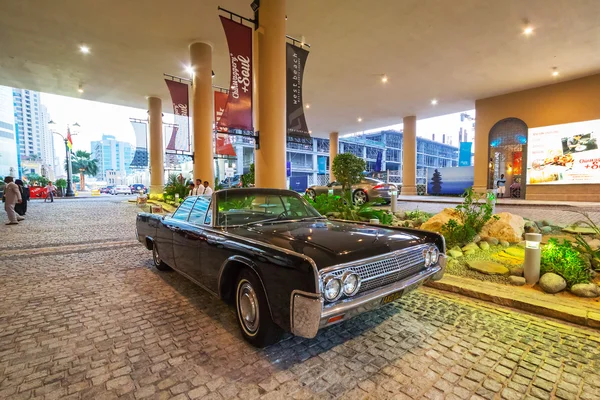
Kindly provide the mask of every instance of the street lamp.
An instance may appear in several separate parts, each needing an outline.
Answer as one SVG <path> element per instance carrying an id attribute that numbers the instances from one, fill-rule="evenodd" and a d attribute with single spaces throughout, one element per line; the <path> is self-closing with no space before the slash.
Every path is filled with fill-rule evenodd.
<path id="1" fill-rule="evenodd" d="M 68 138 L 56 131 L 52 131 L 53 133 L 58 135 L 64 140 L 66 153 L 67 169 L 67 186 L 66 190 L 65 197 L 74 197 L 75 195 L 72 189 L 72 163 L 70 151 L 68 144 Z M 56 125 L 55 121 L 50 120 L 47 125 Z M 72 126 L 77 127 L 81 127 L 77 122 Z M 67 124 L 67 130 L 70 128 Z M 72 134 L 73 136 L 78 134 Z"/>

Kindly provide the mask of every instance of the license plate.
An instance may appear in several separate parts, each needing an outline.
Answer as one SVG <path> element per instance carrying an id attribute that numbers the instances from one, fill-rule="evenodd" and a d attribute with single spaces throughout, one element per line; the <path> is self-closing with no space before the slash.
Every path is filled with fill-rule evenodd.
<path id="1" fill-rule="evenodd" d="M 382 298 L 381 302 L 382 306 L 383 304 L 387 304 L 396 300 L 400 298 L 405 294 L 407 294 L 421 286 L 422 282 L 418 282 L 409 286 L 404 289 L 390 294 Z"/>

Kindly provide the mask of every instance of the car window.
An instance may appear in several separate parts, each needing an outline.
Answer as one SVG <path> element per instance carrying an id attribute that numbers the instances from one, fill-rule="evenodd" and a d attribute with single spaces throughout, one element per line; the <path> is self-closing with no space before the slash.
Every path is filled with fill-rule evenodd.
<path id="1" fill-rule="evenodd" d="M 212 205 L 214 203 L 211 203 L 207 212 L 206 217 L 204 223 L 207 225 L 211 225 L 212 219 L 213 208 Z"/>
<path id="2" fill-rule="evenodd" d="M 338 186 L 341 184 L 337 182 L 332 182 L 327 185 L 329 187 Z"/>
<path id="3" fill-rule="evenodd" d="M 191 211 L 189 217 L 188 221 L 193 224 L 200 225 L 204 223 L 205 218 L 210 202 L 210 198 L 206 197 L 198 197 L 198 198 Z"/>
<path id="4" fill-rule="evenodd" d="M 189 198 L 185 200 L 175 212 L 172 217 L 174 219 L 185 221 L 187 220 L 194 203 L 196 200 L 195 196 L 194 198 Z"/>

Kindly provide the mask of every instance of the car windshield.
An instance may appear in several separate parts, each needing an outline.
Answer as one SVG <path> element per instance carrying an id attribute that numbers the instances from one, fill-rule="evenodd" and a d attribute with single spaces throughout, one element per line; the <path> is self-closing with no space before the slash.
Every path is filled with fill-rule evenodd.
<path id="1" fill-rule="evenodd" d="M 290 192 L 279 192 L 265 193 L 261 192 L 255 193 L 238 189 L 219 192 L 217 196 L 218 211 L 217 216 L 217 225 L 224 226 L 253 224 L 265 222 L 272 222 L 290 220 L 323 218 L 320 214 L 301 197 L 297 194 Z"/>

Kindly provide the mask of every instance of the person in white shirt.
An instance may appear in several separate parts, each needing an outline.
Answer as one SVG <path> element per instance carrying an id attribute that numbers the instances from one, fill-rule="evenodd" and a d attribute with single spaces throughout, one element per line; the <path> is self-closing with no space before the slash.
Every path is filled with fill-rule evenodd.
<path id="1" fill-rule="evenodd" d="M 6 225 L 17 225 L 19 220 L 24 220 L 24 218 L 16 214 L 15 209 L 15 205 L 22 202 L 21 192 L 17 184 L 15 184 L 11 176 L 7 176 L 4 180 L 6 184 L 4 189 L 5 205 L 5 210 L 7 214 L 9 221 Z"/>
<path id="2" fill-rule="evenodd" d="M 189 191 L 188 196 L 193 196 L 195 191 L 195 187 L 194 183 L 191 183 L 190 181 L 189 186 Z"/>
<path id="3" fill-rule="evenodd" d="M 202 183 L 202 180 L 200 179 L 196 179 L 196 190 L 195 195 L 203 195 L 205 190 L 205 188 Z"/>
<path id="4" fill-rule="evenodd" d="M 210 189 L 209 183 L 208 181 L 204 181 L 204 186 L 203 184 L 204 192 L 203 194 L 206 196 L 208 196 L 212 195 L 213 191 L 211 187 Z"/>
<path id="5" fill-rule="evenodd" d="M 51 202 L 53 202 L 54 194 L 56 191 L 56 187 L 52 184 L 51 180 L 46 186 L 47 191 L 47 195 L 43 202 L 46 202 L 49 198 Z"/>

